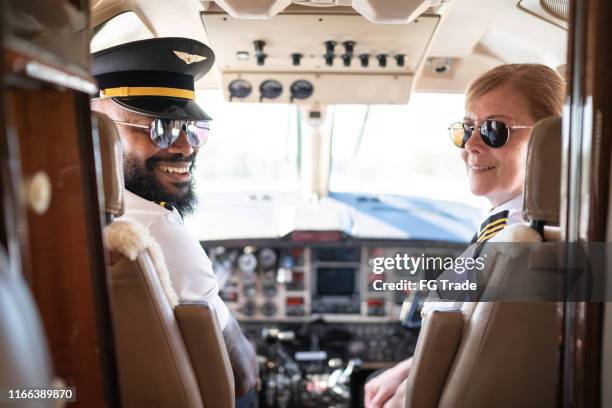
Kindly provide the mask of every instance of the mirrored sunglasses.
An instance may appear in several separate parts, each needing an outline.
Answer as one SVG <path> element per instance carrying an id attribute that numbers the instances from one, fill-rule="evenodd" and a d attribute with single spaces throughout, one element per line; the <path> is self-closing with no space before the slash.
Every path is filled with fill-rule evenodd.
<path id="1" fill-rule="evenodd" d="M 209 136 L 210 128 L 209 121 L 187 121 L 156 118 L 148 125 L 143 125 L 113 120 L 115 123 L 126 126 L 149 130 L 150 138 L 153 143 L 158 147 L 162 149 L 170 148 L 179 138 L 181 131 L 184 132 L 190 145 L 194 148 L 199 148 L 207 142 Z"/>
<path id="2" fill-rule="evenodd" d="M 511 130 L 518 129 L 529 129 L 534 127 L 521 125 L 513 126 L 507 126 L 503 121 L 489 119 L 483 122 L 478 128 L 481 138 L 487 146 L 494 148 L 500 148 L 508 142 Z M 449 128 L 449 134 L 454 145 L 460 148 L 464 148 L 467 142 L 473 134 L 476 128 L 474 124 L 459 122 L 454 122 Z"/>

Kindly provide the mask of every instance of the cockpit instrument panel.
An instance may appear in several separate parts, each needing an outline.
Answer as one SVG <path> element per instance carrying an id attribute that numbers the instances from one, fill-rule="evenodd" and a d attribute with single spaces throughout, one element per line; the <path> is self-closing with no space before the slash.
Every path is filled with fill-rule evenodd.
<path id="1" fill-rule="evenodd" d="M 415 257 L 430 256 L 456 256 L 461 248 L 443 247 L 426 248 L 422 246 L 402 247 L 363 243 L 352 245 L 294 245 L 280 242 L 275 245 L 237 245 L 209 246 L 207 249 L 220 283 L 221 296 L 238 320 L 290 322 L 302 322 L 320 318 L 334 322 L 381 322 L 398 320 L 402 304 L 408 293 L 404 291 L 390 290 L 381 290 L 381 282 L 396 282 L 409 277 L 420 277 L 426 272 L 419 270 L 408 272 L 399 268 L 386 268 L 375 270 L 376 259 L 395 258 L 405 256 Z M 430 274 L 442 271 L 426 271 Z"/>

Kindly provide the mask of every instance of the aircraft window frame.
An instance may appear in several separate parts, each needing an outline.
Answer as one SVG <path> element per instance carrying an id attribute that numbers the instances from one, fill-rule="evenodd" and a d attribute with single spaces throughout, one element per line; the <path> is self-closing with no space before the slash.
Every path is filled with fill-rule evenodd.
<path id="1" fill-rule="evenodd" d="M 334 192 L 393 194 L 408 196 L 419 196 L 427 199 L 459 202 L 484 209 L 487 205 L 482 198 L 475 197 L 470 193 L 464 165 L 458 148 L 452 144 L 448 136 L 448 127 L 455 118 L 461 119 L 464 114 L 464 95 L 460 93 L 415 93 L 411 97 L 411 101 L 405 105 L 337 105 L 330 107 L 331 127 L 331 163 L 329 167 L 329 191 Z M 386 118 L 395 121 L 387 126 Z"/>
<path id="2" fill-rule="evenodd" d="M 90 41 L 90 47 L 92 53 L 123 44 L 134 41 L 149 39 L 155 37 L 154 30 L 144 22 L 136 12 L 132 10 L 126 10 L 97 25 L 92 30 Z M 100 35 L 105 33 L 105 29 L 110 30 L 109 37 L 105 40 L 100 40 Z M 119 24 L 120 28 L 115 27 L 112 31 L 109 27 L 114 24 Z M 116 34 L 117 32 L 121 33 L 118 37 Z M 133 17 L 124 22 L 128 17 Z M 133 29 L 126 32 L 127 28 Z"/>

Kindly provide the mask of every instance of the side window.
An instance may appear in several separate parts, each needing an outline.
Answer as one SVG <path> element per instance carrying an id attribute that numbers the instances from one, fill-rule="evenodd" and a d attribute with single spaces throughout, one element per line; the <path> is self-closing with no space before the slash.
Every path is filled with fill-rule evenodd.
<path id="1" fill-rule="evenodd" d="M 155 36 L 143 22 L 136 13 L 130 11 L 118 15 L 110 19 L 94 28 L 90 45 L 92 53 L 98 51 L 118 45 L 129 42 L 152 38 Z"/>

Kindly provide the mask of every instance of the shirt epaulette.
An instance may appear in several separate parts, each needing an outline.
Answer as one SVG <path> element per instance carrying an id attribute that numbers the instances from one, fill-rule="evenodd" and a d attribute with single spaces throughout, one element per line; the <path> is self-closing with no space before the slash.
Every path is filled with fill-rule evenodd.
<path id="1" fill-rule="evenodd" d="M 160 202 L 154 202 L 157 204 L 168 210 L 174 213 L 176 210 L 182 221 L 183 217 L 182 214 L 172 203 L 163 201 L 158 201 Z"/>
<path id="2" fill-rule="evenodd" d="M 508 219 L 509 211 L 505 210 L 492 215 L 485 220 L 481 225 L 476 242 L 481 243 L 486 241 L 494 236 L 508 225 Z"/>

